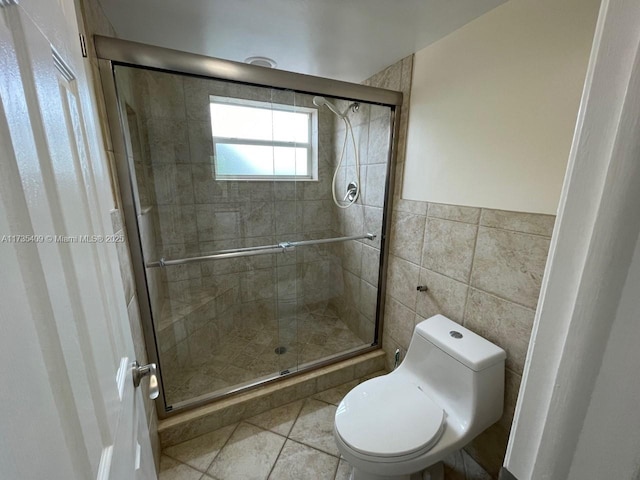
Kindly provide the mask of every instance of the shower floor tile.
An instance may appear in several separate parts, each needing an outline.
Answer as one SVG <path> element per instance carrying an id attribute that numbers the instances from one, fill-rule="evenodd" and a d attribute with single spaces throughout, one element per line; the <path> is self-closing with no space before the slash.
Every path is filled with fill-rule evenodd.
<path id="1" fill-rule="evenodd" d="M 319 308 L 310 312 L 280 320 L 280 332 L 275 325 L 271 328 L 264 325 L 258 325 L 252 328 L 234 328 L 216 341 L 216 347 L 202 353 L 181 365 L 168 359 L 163 362 L 163 374 L 165 393 L 169 406 L 218 391 L 223 391 L 232 387 L 289 369 L 293 370 L 299 365 L 317 361 L 366 344 L 348 328 L 346 324 L 329 308 Z M 287 349 L 284 353 L 276 354 L 276 349 L 283 346 Z M 281 326 L 290 325 L 286 329 Z"/>
<path id="2" fill-rule="evenodd" d="M 384 373 L 378 373 L 321 392 L 311 397 L 276 408 L 241 422 L 164 449 L 161 458 L 159 480 L 348 480 L 351 472 L 350 466 L 339 455 L 332 435 L 335 407 L 347 393 L 360 382 Z M 491 476 L 486 472 L 464 451 L 457 451 L 445 458 L 445 480 L 490 480 Z"/>

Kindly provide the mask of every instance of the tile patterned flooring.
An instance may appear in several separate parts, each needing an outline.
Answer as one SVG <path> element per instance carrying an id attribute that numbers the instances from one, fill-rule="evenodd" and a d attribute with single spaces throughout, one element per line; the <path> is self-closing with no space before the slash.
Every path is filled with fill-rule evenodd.
<path id="1" fill-rule="evenodd" d="M 203 349 L 202 354 L 197 355 L 198 365 L 190 362 L 183 366 L 178 366 L 177 362 L 168 362 L 164 373 L 165 387 L 169 405 L 173 404 L 209 393 L 224 389 L 309 362 L 316 361 L 354 348 L 368 345 L 355 335 L 330 307 L 317 307 L 316 309 L 301 313 L 295 318 L 282 319 L 277 323 L 257 323 L 241 328 L 235 328 L 216 341 L 215 348 Z M 287 353 L 280 355 L 275 353 L 275 348 L 283 345 L 287 347 Z"/>
<path id="2" fill-rule="evenodd" d="M 271 410 L 236 424 L 231 425 L 163 450 L 161 458 L 159 480 L 348 480 L 351 468 L 339 455 L 333 436 L 333 420 L 337 405 L 347 392 L 359 383 L 355 380 L 304 399 Z M 445 461 L 445 479 L 450 480 L 491 480 L 490 476 L 464 452 L 457 452 Z"/>

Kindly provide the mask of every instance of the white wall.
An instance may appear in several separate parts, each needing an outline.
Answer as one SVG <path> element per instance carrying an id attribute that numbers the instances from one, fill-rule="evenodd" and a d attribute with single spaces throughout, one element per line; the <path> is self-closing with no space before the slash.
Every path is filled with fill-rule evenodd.
<path id="1" fill-rule="evenodd" d="M 511 0 L 415 54 L 406 161 L 402 197 L 407 199 L 539 213 L 555 214 L 565 171 L 592 41 L 600 0 Z"/>
<path id="2" fill-rule="evenodd" d="M 601 368 L 598 375 L 571 465 L 569 480 L 576 480 L 588 478 L 640 479 L 640 416 L 637 409 L 640 404 L 640 390 L 637 380 L 640 369 L 640 357 L 637 353 L 640 342 L 640 329 L 638 325 L 640 314 L 640 242 L 639 237 L 629 272 L 605 351 Z"/>

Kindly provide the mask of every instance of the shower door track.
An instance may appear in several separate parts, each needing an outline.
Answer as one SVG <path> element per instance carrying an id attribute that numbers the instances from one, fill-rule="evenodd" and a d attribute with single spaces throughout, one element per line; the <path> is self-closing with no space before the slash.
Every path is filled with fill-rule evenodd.
<path id="1" fill-rule="evenodd" d="M 363 235 L 330 238 L 293 242 L 287 241 L 272 245 L 241 248 L 216 251 L 206 255 L 179 259 L 169 259 L 161 258 L 158 261 L 146 263 L 147 268 L 154 268 L 186 264 L 212 260 L 244 257 L 268 254 L 283 253 L 291 252 L 297 247 L 340 242 L 363 239 L 374 240 L 377 235 L 370 233 Z"/>

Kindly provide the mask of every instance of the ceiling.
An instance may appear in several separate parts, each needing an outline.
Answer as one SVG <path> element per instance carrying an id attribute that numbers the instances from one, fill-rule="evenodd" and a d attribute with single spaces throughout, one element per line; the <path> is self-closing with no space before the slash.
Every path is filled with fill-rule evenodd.
<path id="1" fill-rule="evenodd" d="M 432 43 L 507 0 L 180 0 L 99 0 L 120 38 L 242 62 L 250 56 L 264 56 L 275 60 L 279 69 L 355 82 L 360 82 L 398 60 Z"/>

